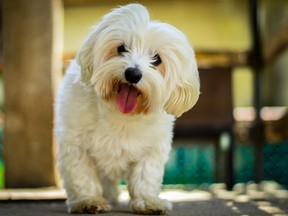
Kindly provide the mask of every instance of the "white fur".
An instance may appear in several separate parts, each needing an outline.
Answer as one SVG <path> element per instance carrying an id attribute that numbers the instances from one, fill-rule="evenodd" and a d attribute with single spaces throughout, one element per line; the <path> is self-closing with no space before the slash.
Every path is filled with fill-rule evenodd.
<path id="1" fill-rule="evenodd" d="M 87 37 L 75 60 L 71 64 L 60 87 L 56 105 L 56 123 L 55 132 L 59 149 L 58 159 L 60 171 L 68 197 L 67 202 L 69 212 L 76 213 L 96 213 L 109 211 L 110 207 L 106 198 L 111 202 L 117 201 L 117 184 L 121 178 L 126 177 L 131 198 L 131 206 L 134 212 L 144 214 L 163 214 L 172 208 L 171 203 L 158 197 L 160 190 L 164 169 L 171 147 L 174 116 L 179 116 L 195 104 L 199 95 L 199 81 L 197 67 L 193 51 L 184 34 L 170 25 L 150 20 L 148 11 L 140 4 L 131 4 L 114 10 L 105 16 L 100 23 L 95 26 Z M 125 114 L 121 113 L 116 105 L 117 85 L 121 83 L 127 83 L 123 72 L 129 67 L 138 67 L 142 73 L 142 78 L 137 84 L 133 84 L 140 92 L 138 109 L 134 113 Z M 163 62 L 158 66 L 151 67 L 152 57 L 158 53 Z M 116 48 L 123 43 L 128 50 L 120 56 Z"/>

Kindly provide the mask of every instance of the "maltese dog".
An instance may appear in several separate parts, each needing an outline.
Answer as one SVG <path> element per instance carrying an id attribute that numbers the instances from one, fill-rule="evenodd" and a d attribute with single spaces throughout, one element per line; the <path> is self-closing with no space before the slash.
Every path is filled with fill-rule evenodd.
<path id="1" fill-rule="evenodd" d="M 173 135 L 173 126 L 175 118 L 193 107 L 199 96 L 199 77 L 194 52 L 184 34 L 174 27 L 168 24 L 150 20 L 149 13 L 145 7 L 139 4 L 131 4 L 116 9 L 105 15 L 87 36 L 74 61 L 72 61 L 60 87 L 56 104 L 56 123 L 55 132 L 58 145 L 58 161 L 60 173 L 67 193 L 67 199 L 68 213 L 91 213 L 95 214 L 110 211 L 110 204 L 117 201 L 117 186 L 121 178 L 125 178 L 131 199 L 130 205 L 134 213 L 141 214 L 164 214 L 172 208 L 172 204 L 168 201 L 159 198 L 165 163 L 168 159 Z"/>

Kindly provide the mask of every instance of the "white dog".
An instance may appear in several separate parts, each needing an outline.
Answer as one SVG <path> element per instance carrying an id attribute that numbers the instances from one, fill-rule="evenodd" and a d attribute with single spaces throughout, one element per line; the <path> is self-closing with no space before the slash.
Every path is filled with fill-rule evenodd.
<path id="1" fill-rule="evenodd" d="M 169 201 L 158 198 L 164 171 L 164 165 L 168 159 L 173 133 L 174 116 L 179 116 L 193 106 L 199 98 L 199 78 L 194 53 L 184 34 L 171 25 L 150 20 L 148 11 L 144 6 L 137 4 L 131 4 L 116 9 L 106 15 L 92 30 L 67 72 L 60 88 L 56 105 L 56 126 L 55 131 L 59 149 L 58 163 L 60 171 L 68 197 L 67 204 L 69 213 L 95 213 L 107 212 L 111 208 L 108 201 L 113 202 L 117 200 L 117 185 L 121 178 L 126 178 L 131 199 L 131 207 L 135 213 L 144 214 L 164 214 L 173 207 Z"/>

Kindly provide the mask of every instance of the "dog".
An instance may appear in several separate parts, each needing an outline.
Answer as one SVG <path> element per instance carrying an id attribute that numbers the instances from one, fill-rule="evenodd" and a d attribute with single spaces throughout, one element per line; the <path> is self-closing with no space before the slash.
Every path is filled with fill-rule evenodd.
<path id="1" fill-rule="evenodd" d="M 60 86 L 55 107 L 56 116 L 55 125 L 55 134 L 58 145 L 58 163 L 59 169 L 67 195 L 67 205 L 69 213 L 90 213 L 95 214 L 109 211 L 113 203 L 117 202 L 117 186 L 121 178 L 126 178 L 127 186 L 131 198 L 130 205 L 134 213 L 141 214 L 164 214 L 172 209 L 172 204 L 168 201 L 159 198 L 165 163 L 167 162 L 171 146 L 173 134 L 173 127 L 175 119 L 194 106 L 198 99 L 200 86 L 198 70 L 194 52 L 185 35 L 179 30 L 168 24 L 150 20 L 149 12 L 145 7 L 139 4 L 131 4 L 114 9 L 103 17 L 101 21 L 92 28 L 75 58 L 71 63 Z"/>

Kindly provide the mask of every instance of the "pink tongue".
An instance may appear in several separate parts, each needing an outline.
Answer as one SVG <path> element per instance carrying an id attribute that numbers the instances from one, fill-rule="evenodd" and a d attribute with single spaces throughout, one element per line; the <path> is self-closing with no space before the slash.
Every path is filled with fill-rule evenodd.
<path id="1" fill-rule="evenodd" d="M 125 84 L 121 84 L 120 87 L 120 91 L 118 92 L 117 99 L 116 99 L 118 107 L 122 113 L 126 113 L 124 114 L 130 113 L 134 111 L 138 104 L 137 98 L 139 94 L 139 91 L 131 85 Z"/>

